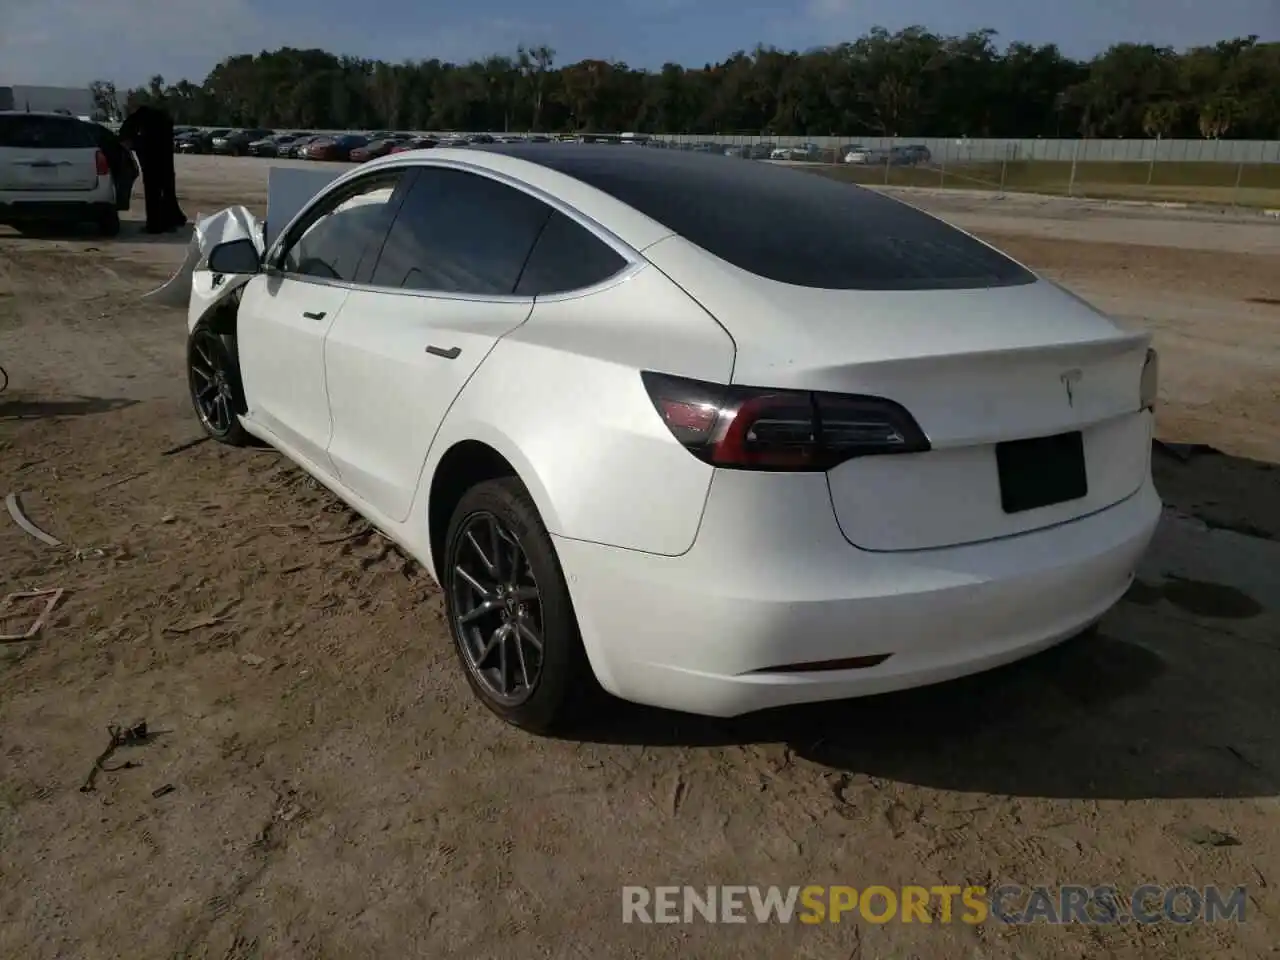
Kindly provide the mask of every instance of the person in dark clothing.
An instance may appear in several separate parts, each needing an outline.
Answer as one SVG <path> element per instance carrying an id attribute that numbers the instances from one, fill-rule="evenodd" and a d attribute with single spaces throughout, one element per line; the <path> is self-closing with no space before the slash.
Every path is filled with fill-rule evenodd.
<path id="1" fill-rule="evenodd" d="M 173 120 L 166 111 L 144 104 L 133 111 L 121 126 L 120 139 L 133 150 L 138 159 L 143 179 L 147 233 L 171 232 L 185 225 L 187 220 L 177 201 L 173 153 Z"/>

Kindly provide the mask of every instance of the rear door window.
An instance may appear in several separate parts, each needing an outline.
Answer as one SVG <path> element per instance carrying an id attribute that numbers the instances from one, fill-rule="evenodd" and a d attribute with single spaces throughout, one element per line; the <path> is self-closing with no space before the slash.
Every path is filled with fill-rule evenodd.
<path id="1" fill-rule="evenodd" d="M 553 210 L 532 196 L 487 177 L 455 169 L 422 166 L 405 198 L 375 267 L 371 282 L 375 286 L 438 293 L 486 297 L 512 295 L 535 243 Z"/>
<path id="2" fill-rule="evenodd" d="M 602 282 L 622 270 L 627 262 L 621 255 L 575 221 L 558 211 L 554 211 L 540 234 L 519 278 L 515 293 L 522 296 L 552 295 L 580 290 Z"/>
<path id="3" fill-rule="evenodd" d="M 96 140 L 88 125 L 77 119 L 26 114 L 0 115 L 0 147 L 49 150 L 64 149 L 92 149 L 96 147 Z"/>

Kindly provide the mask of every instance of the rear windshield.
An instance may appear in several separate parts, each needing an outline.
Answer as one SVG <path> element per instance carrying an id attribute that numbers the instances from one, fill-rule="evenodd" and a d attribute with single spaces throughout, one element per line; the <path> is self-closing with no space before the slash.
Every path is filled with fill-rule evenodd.
<path id="1" fill-rule="evenodd" d="M 94 148 L 97 144 L 93 133 L 87 124 L 74 118 L 69 118 L 22 114 L 0 115 L 0 147 L 32 149 L 71 149 Z"/>
<path id="2" fill-rule="evenodd" d="M 808 173 L 767 164 L 687 151 L 620 150 L 604 146 L 546 146 L 531 144 L 485 148 L 529 159 L 572 176 L 619 199 L 723 260 L 766 279 L 812 288 L 887 290 L 974 288 L 1034 283 L 1035 276 L 1013 261 L 970 236 L 910 206 L 876 192 Z"/>

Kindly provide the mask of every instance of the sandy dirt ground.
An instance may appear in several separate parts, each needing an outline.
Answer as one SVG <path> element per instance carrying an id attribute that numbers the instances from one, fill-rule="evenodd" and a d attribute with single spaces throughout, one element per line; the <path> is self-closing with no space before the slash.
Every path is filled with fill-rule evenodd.
<path id="1" fill-rule="evenodd" d="M 181 445 L 200 434 L 185 393 L 183 315 L 138 302 L 181 262 L 186 236 L 152 240 L 129 223 L 120 239 L 27 237 L 0 229 L 0 361 L 11 381 L 0 397 L 0 495 L 21 491 L 24 512 L 64 546 L 46 546 L 0 514 L 0 590 L 64 589 L 48 624 L 31 642 L 0 644 L 0 957 L 212 957 L 704 957 L 903 958 L 1276 956 L 1280 935 L 1280 300 L 1280 224 L 1250 219 L 924 193 L 914 201 L 989 239 L 1132 325 L 1152 330 L 1162 354 L 1161 437 L 1216 449 L 1154 460 L 1167 515 L 1133 591 L 1103 622 L 1101 634 L 1001 671 L 930 689 L 720 723 L 616 704 L 570 741 L 536 739 L 504 726 L 473 701 L 449 646 L 438 592 L 422 573 L 276 453 Z M 939 923 L 624 926 L 620 886 L 719 883 L 802 885 L 1192 884 L 1248 887 L 1246 923 L 1072 926 Z M 265 163 L 180 157 L 179 188 L 188 214 L 265 201 Z M 143 720 L 149 736 L 115 752 L 89 792 L 81 788 L 113 725 Z"/>

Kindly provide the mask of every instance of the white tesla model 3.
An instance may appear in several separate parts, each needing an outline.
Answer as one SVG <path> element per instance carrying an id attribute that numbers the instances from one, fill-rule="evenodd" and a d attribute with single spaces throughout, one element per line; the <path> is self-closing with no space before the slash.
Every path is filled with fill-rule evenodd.
<path id="1" fill-rule="evenodd" d="M 1149 462 L 1158 366 L 1147 336 L 1125 332 L 1085 303 L 966 233 L 893 198 L 810 174 L 694 153 L 595 146 L 529 144 L 399 154 L 358 167 L 269 215 L 266 236 L 251 229 L 210 249 L 191 278 L 189 378 L 197 415 L 213 438 L 236 445 L 257 437 L 284 452 L 420 561 L 443 587 L 457 655 L 482 702 L 509 721 L 540 731 L 559 723 L 593 682 L 628 700 L 714 716 L 925 685 L 1019 659 L 1089 629 L 1124 594 L 1161 514 Z"/>

